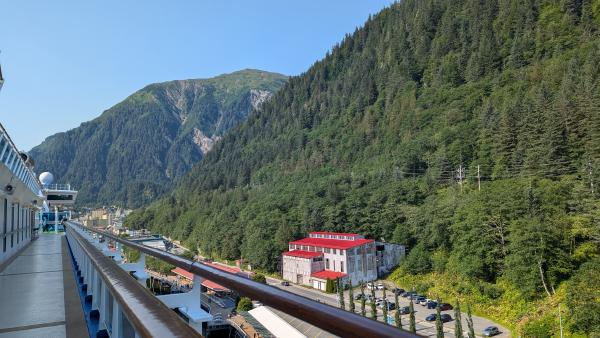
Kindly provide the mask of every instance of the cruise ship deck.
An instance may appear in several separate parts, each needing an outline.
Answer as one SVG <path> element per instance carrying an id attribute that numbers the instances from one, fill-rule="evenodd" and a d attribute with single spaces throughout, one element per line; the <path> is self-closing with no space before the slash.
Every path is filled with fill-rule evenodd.
<path id="1" fill-rule="evenodd" d="M 0 298 L 2 302 L 0 309 L 0 338 L 9 337 L 88 337 L 88 332 L 74 277 L 72 261 L 64 234 L 40 234 L 38 238 L 34 240 L 13 257 L 0 268 Z"/>

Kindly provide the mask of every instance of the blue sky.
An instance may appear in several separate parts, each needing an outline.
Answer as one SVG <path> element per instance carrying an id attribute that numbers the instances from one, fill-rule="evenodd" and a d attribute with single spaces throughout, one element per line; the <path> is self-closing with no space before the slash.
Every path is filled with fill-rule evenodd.
<path id="1" fill-rule="evenodd" d="M 172 1 L 156 0 L 134 1 L 117 0 L 91 1 L 46 1 L 22 0 L 3 2 L 0 23 L 0 61 L 6 81 L 0 95 L 0 120 L 21 149 L 28 150 L 56 132 L 65 131 L 93 118 L 147 84 L 175 79 L 204 78 L 245 68 L 253 68 L 293 75 L 300 74 L 322 57 L 329 49 L 373 14 L 390 4 L 391 0 L 263 1 Z"/>

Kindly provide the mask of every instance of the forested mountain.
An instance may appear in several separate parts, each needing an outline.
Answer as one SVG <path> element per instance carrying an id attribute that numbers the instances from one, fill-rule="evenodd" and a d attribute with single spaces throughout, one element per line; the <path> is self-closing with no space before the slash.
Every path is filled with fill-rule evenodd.
<path id="1" fill-rule="evenodd" d="M 59 182 L 69 183 L 79 190 L 78 203 L 82 205 L 114 204 L 132 207 L 140 207 L 172 188 L 173 182 L 183 175 L 210 150 L 226 131 L 245 119 L 251 110 L 261 105 L 286 82 L 286 77 L 279 74 L 255 70 L 244 70 L 207 79 L 173 81 L 148 85 L 103 113 L 97 118 L 71 130 L 48 137 L 43 143 L 31 150 L 31 155 L 35 158 L 37 169 L 52 172 Z"/>
<path id="2" fill-rule="evenodd" d="M 126 219 L 131 226 L 147 226 L 185 241 L 205 254 L 227 259 L 243 257 L 254 266 L 274 271 L 287 242 L 314 230 L 358 232 L 377 239 L 407 244 L 411 253 L 392 277 L 406 287 L 416 287 L 429 295 L 472 302 L 476 312 L 502 322 L 524 337 L 547 337 L 558 331 L 557 304 L 562 304 L 567 331 L 600 336 L 600 280 L 598 276 L 600 231 L 600 77 L 600 1 L 590 0 L 402 0 L 374 16 L 300 76 L 294 77 L 265 105 L 232 131 L 185 177 L 173 193 Z"/>

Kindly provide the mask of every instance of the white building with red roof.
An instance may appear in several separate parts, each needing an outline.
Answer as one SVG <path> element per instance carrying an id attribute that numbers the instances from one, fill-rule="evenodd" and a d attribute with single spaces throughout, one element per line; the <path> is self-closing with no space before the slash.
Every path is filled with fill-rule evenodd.
<path id="1" fill-rule="evenodd" d="M 344 284 L 351 280 L 353 285 L 377 279 L 376 248 L 374 240 L 366 239 L 362 235 L 350 233 L 320 232 L 311 232 L 307 238 L 289 242 L 289 252 L 283 253 L 283 278 L 294 283 L 310 286 L 317 289 L 325 290 L 326 281 L 341 278 Z"/>

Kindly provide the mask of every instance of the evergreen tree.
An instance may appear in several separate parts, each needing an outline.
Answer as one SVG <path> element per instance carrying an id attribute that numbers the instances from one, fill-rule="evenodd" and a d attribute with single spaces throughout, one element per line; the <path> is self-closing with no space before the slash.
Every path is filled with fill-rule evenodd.
<path id="1" fill-rule="evenodd" d="M 475 333 L 472 317 L 470 304 L 467 304 L 467 318 L 468 334 L 468 338 L 476 338 Z"/>
<path id="2" fill-rule="evenodd" d="M 364 283 L 361 283 L 360 287 L 361 289 L 361 314 L 364 318 L 366 315 L 366 296 L 364 290 L 365 292 L 365 287 Z"/>
<path id="3" fill-rule="evenodd" d="M 336 292 L 334 281 L 330 279 L 327 279 L 326 282 L 326 287 L 325 289 L 326 293 L 332 293 Z"/>
<path id="4" fill-rule="evenodd" d="M 355 312 L 355 304 L 353 291 L 352 282 L 350 278 L 349 283 L 349 311 L 353 313 Z"/>
<path id="5" fill-rule="evenodd" d="M 374 284 L 372 284 L 371 291 L 371 318 L 375 320 L 377 320 L 377 310 L 375 300 L 376 298 L 375 293 L 375 289 Z"/>
<path id="6" fill-rule="evenodd" d="M 401 314 L 400 310 L 400 306 L 398 294 L 395 290 L 394 292 L 395 298 L 394 296 L 395 304 L 395 309 L 396 307 L 395 316 L 395 322 L 396 326 L 400 329 L 402 329 Z"/>
<path id="7" fill-rule="evenodd" d="M 457 298 L 457 300 L 456 304 L 454 308 L 455 326 L 455 337 L 458 338 L 462 338 L 464 337 L 463 333 L 462 324 L 462 317 L 460 307 L 460 302 Z"/>
<path id="8" fill-rule="evenodd" d="M 385 322 L 387 325 L 388 306 L 388 304 L 386 296 L 386 290 L 384 286 L 383 293 L 383 308 L 382 312 L 384 324 Z"/>
<path id="9" fill-rule="evenodd" d="M 412 297 L 412 294 L 410 298 L 409 311 L 409 331 L 413 333 L 416 333 L 416 321 L 414 311 L 414 305 Z"/>
<path id="10" fill-rule="evenodd" d="M 337 280 L 337 285 L 339 301 L 339 305 L 341 309 L 345 310 L 344 292 L 344 288 L 340 277 Z"/>
<path id="11" fill-rule="evenodd" d="M 435 322 L 436 330 L 436 337 L 439 338 L 444 338 L 443 325 L 441 318 L 441 313 L 440 302 L 441 302 L 438 298 L 436 308 L 436 318 Z"/>

